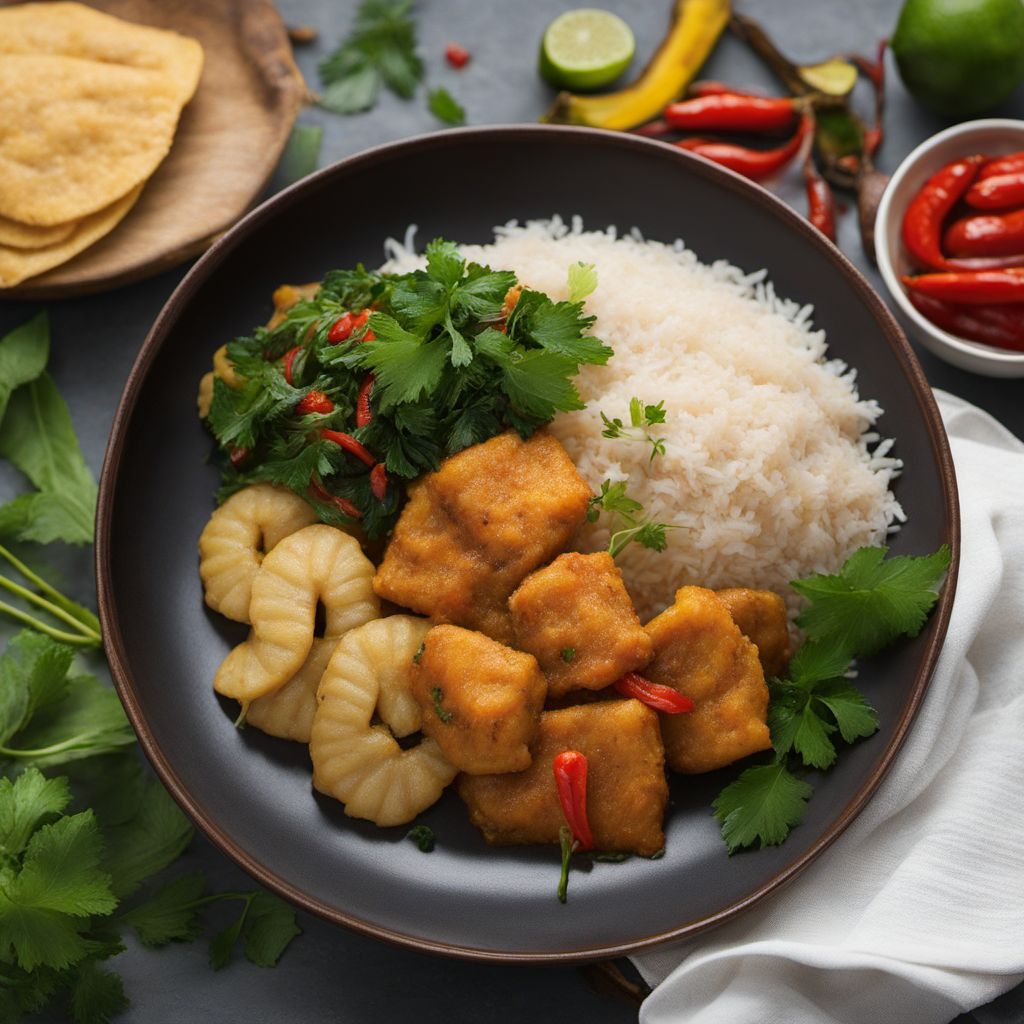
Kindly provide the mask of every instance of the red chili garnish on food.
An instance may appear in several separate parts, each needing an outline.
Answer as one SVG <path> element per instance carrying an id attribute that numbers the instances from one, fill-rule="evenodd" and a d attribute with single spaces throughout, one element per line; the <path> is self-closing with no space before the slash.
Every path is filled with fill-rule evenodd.
<path id="1" fill-rule="evenodd" d="M 685 130 L 738 131 L 766 132 L 783 130 L 791 126 L 798 108 L 793 98 L 773 98 L 744 95 L 733 92 L 722 92 L 709 94 L 671 104 L 664 111 L 665 120 L 674 127 Z"/>
<path id="2" fill-rule="evenodd" d="M 333 323 L 328 333 L 328 341 L 332 344 L 337 344 L 348 339 L 354 328 L 354 324 L 355 316 L 350 312 L 346 312 Z"/>
<path id="3" fill-rule="evenodd" d="M 964 202 L 977 209 L 992 210 L 1002 210 L 1024 204 L 1024 170 L 1019 172 L 996 175 L 977 179 L 964 195 Z"/>
<path id="4" fill-rule="evenodd" d="M 911 290 L 907 296 L 918 311 L 938 327 L 960 337 L 1001 348 L 1024 352 L 1024 307 L 1020 304 L 996 304 L 972 306 L 956 305 Z"/>
<path id="5" fill-rule="evenodd" d="M 321 429 L 320 434 L 323 439 L 333 442 L 371 467 L 375 465 L 377 461 L 367 448 L 350 434 L 329 429 Z"/>
<path id="6" fill-rule="evenodd" d="M 785 168 L 797 155 L 813 124 L 811 114 L 805 113 L 794 136 L 782 146 L 767 150 L 756 150 L 728 143 L 716 142 L 701 138 L 685 139 L 673 144 L 678 147 L 693 152 L 754 180 L 760 180 L 770 177 Z"/>
<path id="7" fill-rule="evenodd" d="M 943 237 L 943 249 L 951 255 L 959 257 L 994 257 L 1018 255 L 1024 253 L 1024 209 L 1001 214 L 993 213 L 968 216 L 955 221 L 946 231 Z"/>
<path id="8" fill-rule="evenodd" d="M 247 448 L 238 446 L 231 446 L 229 450 L 229 459 L 233 467 L 238 468 L 248 457 L 251 451 Z"/>
<path id="9" fill-rule="evenodd" d="M 313 389 L 296 404 L 296 412 L 302 416 L 313 413 L 322 414 L 327 414 L 333 411 L 335 405 L 323 391 Z"/>
<path id="10" fill-rule="evenodd" d="M 936 172 L 913 198 L 908 206 L 903 218 L 902 235 L 904 244 L 913 259 L 923 266 L 939 270 L 945 269 L 950 265 L 940 248 L 940 237 L 944 218 L 971 185 L 984 159 L 982 155 L 973 155 L 953 161 Z"/>
<path id="11" fill-rule="evenodd" d="M 361 427 L 368 425 L 372 420 L 373 416 L 370 404 L 370 399 L 375 379 L 374 374 L 368 373 L 364 379 L 358 393 L 355 416 L 356 426 Z"/>
<path id="12" fill-rule="evenodd" d="M 296 358 L 301 350 L 301 346 L 296 346 L 285 353 L 282 358 L 283 370 L 283 374 L 286 381 L 289 385 L 293 385 L 293 366 Z"/>
<path id="13" fill-rule="evenodd" d="M 357 519 L 362 518 L 363 513 L 356 505 L 347 499 L 330 493 L 314 480 L 311 480 L 308 489 L 312 496 L 320 501 L 334 506 L 345 515 Z"/>
<path id="14" fill-rule="evenodd" d="M 386 496 L 388 481 L 385 464 L 381 463 L 377 463 L 370 472 L 370 487 L 374 497 L 383 502 Z"/>
<path id="15" fill-rule="evenodd" d="M 552 765 L 558 795 L 564 817 L 580 850 L 588 850 L 593 848 L 593 840 L 587 813 L 587 783 L 588 763 L 585 755 L 575 750 L 565 750 L 554 757 Z"/>
<path id="16" fill-rule="evenodd" d="M 982 167 L 978 175 L 978 179 L 984 179 L 989 177 L 1013 173 L 1024 172 L 1024 151 L 1018 151 L 1013 153 L 1007 154 L 988 160 Z"/>
<path id="17" fill-rule="evenodd" d="M 468 50 L 456 43 L 452 42 L 447 45 L 445 51 L 445 58 L 449 65 L 456 69 L 460 69 L 464 67 L 469 63 L 471 56 Z"/>
<path id="18" fill-rule="evenodd" d="M 692 699 L 669 686 L 655 683 L 634 672 L 626 674 L 614 684 L 615 689 L 624 696 L 634 698 L 661 712 L 668 714 L 688 713 L 694 710 L 695 705 Z"/>
<path id="19" fill-rule="evenodd" d="M 1024 267 L 993 270 L 963 271 L 925 274 L 914 277 L 905 276 L 900 279 L 910 291 L 948 302 L 975 305 L 998 303 L 1024 303 Z"/>
<path id="20" fill-rule="evenodd" d="M 836 238 L 835 205 L 834 195 L 828 183 L 817 170 L 812 157 L 809 154 L 804 163 L 804 172 L 806 192 L 808 201 L 808 220 L 829 239 L 834 242 Z"/>

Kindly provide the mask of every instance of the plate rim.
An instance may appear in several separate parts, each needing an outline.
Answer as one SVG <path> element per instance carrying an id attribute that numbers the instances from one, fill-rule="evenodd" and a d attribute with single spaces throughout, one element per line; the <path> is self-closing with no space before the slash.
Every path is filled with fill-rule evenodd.
<path id="1" fill-rule="evenodd" d="M 184 276 L 160 310 L 133 363 L 115 413 L 101 471 L 96 522 L 95 562 L 99 614 L 112 680 L 145 755 L 179 806 L 215 845 L 266 888 L 328 921 L 404 948 L 465 960 L 494 963 L 565 964 L 620 957 L 689 938 L 733 919 L 786 886 L 834 843 L 871 799 L 894 762 L 923 700 L 946 636 L 956 590 L 961 545 L 958 491 L 948 439 L 930 384 L 896 318 L 864 276 L 837 247 L 783 201 L 759 185 L 694 154 L 636 135 L 577 126 L 508 124 L 458 128 L 411 136 L 367 149 L 332 164 L 296 182 L 253 209 L 213 244 Z M 250 234 L 302 196 L 305 190 L 353 168 L 390 159 L 397 152 L 422 151 L 470 140 L 538 141 L 546 137 L 570 138 L 581 144 L 611 146 L 684 164 L 690 172 L 715 181 L 765 207 L 799 233 L 844 274 L 874 317 L 909 383 L 923 417 L 944 497 L 944 526 L 952 558 L 942 593 L 929 623 L 927 646 L 888 746 L 876 766 L 829 827 L 809 848 L 749 893 L 717 911 L 641 939 L 554 951 L 486 949 L 426 938 L 367 921 L 312 896 L 271 870 L 226 835 L 184 784 L 150 730 L 130 670 L 112 585 L 112 527 L 115 496 L 127 426 L 150 368 L 177 317 L 207 276 Z"/>

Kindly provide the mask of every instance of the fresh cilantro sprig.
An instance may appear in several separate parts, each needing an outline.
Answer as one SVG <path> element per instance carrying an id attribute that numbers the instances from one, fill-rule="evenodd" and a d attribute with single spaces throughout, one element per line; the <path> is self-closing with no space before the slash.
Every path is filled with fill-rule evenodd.
<path id="1" fill-rule="evenodd" d="M 886 547 L 861 548 L 849 557 L 838 574 L 813 576 L 791 583 L 794 589 L 809 599 L 797 621 L 809 637 L 791 660 L 786 678 L 769 680 L 770 700 L 768 718 L 774 757 L 772 763 L 747 768 L 719 794 L 712 807 L 731 855 L 742 847 L 778 845 L 802 819 L 813 787 L 796 773 L 804 769 L 828 770 L 837 760 L 836 736 L 848 745 L 877 731 L 877 713 L 846 675 L 854 659 L 875 653 L 901 636 L 917 637 L 939 595 L 939 586 L 950 564 L 950 549 L 944 545 L 932 555 L 886 557 Z"/>
<path id="2" fill-rule="evenodd" d="M 598 495 L 591 498 L 588 505 L 587 520 L 592 523 L 597 521 L 602 512 L 609 514 L 618 528 L 612 532 L 607 551 L 615 558 L 630 542 L 635 542 L 646 548 L 660 552 L 667 546 L 666 530 L 676 528 L 670 524 L 661 523 L 642 517 L 643 505 L 626 494 L 627 485 L 625 481 L 615 482 L 604 480 Z"/>
<path id="3" fill-rule="evenodd" d="M 260 479 L 280 484 L 307 498 L 326 522 L 352 522 L 348 509 L 354 505 L 369 537 L 383 536 L 392 526 L 403 502 L 403 482 L 435 469 L 445 457 L 511 427 L 526 437 L 560 412 L 583 408 L 573 379 L 583 364 L 604 364 L 612 351 L 589 333 L 595 318 L 584 313 L 582 300 L 557 302 L 542 293 L 518 287 L 515 274 L 465 261 L 454 242 L 436 238 L 426 248 L 424 269 L 400 275 L 375 273 L 362 267 L 328 273 L 314 299 L 297 303 L 277 326 L 235 339 L 226 347 L 237 380 L 216 379 L 208 424 L 232 465 L 225 470 L 223 496 Z M 390 482 L 383 501 L 370 485 L 370 467 L 318 434 L 323 428 L 351 434 L 383 464 Z M 331 327 L 345 315 L 371 309 L 367 322 L 343 341 L 331 340 Z M 334 407 L 326 415 L 300 416 L 296 406 L 312 389 L 325 393 Z M 370 420 L 356 426 L 356 405 L 371 373 Z M 289 382 L 283 356 L 295 349 L 289 360 Z M 593 275 L 587 273 L 584 291 L 593 285 Z"/>
<path id="4" fill-rule="evenodd" d="M 428 108 L 432 114 L 444 123 L 455 126 L 465 124 L 466 119 L 465 110 L 452 96 L 448 90 L 439 86 L 428 93 Z"/>
<path id="5" fill-rule="evenodd" d="M 665 454 L 667 438 L 652 436 L 645 428 L 664 423 L 666 416 L 663 400 L 655 404 L 645 404 L 639 397 L 634 397 L 630 400 L 629 411 L 630 423 L 627 427 L 619 417 L 611 419 L 602 411 L 601 416 L 604 426 L 602 436 L 609 439 L 625 439 L 649 443 L 652 447 L 649 461 L 653 462 L 656 456 Z"/>
<path id="6" fill-rule="evenodd" d="M 357 11 L 353 30 L 340 45 L 318 68 L 325 89 L 319 101 L 322 106 L 336 113 L 350 114 L 373 108 L 382 84 L 403 98 L 411 98 L 423 76 L 423 65 L 416 52 L 416 26 L 409 16 L 413 6 L 411 0 L 363 0 Z"/>

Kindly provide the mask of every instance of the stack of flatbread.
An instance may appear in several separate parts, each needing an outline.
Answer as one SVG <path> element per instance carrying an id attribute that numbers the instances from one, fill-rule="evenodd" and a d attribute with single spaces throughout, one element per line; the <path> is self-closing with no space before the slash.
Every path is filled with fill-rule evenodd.
<path id="1" fill-rule="evenodd" d="M 0 7 L 0 288 L 9 287 L 65 262 L 110 232 L 128 213 L 149 178 L 169 152 L 181 111 L 196 91 L 203 64 L 203 49 L 196 39 L 118 19 L 75 2 L 49 2 Z"/>

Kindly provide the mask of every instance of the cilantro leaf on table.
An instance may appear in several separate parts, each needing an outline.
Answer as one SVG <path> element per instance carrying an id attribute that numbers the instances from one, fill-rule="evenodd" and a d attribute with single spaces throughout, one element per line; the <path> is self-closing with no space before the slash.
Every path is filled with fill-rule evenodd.
<path id="1" fill-rule="evenodd" d="M 430 91 L 428 95 L 428 108 L 432 114 L 444 123 L 455 126 L 465 124 L 466 118 L 464 109 L 445 88 L 439 87 Z"/>
<path id="2" fill-rule="evenodd" d="M 886 559 L 887 547 L 862 548 L 849 557 L 837 575 L 816 575 L 793 583 L 793 589 L 811 602 L 796 622 L 811 639 L 826 641 L 853 656 L 865 657 L 877 652 L 901 635 L 917 636 L 938 597 L 938 586 L 949 567 L 951 555 L 948 546 L 943 545 L 937 552 L 923 557 L 899 556 Z"/>
<path id="3" fill-rule="evenodd" d="M 791 773 L 782 760 L 745 769 L 737 779 L 724 788 L 712 805 L 730 854 L 746 846 L 778 845 L 786 838 L 791 827 L 801 820 L 812 791 L 811 786 Z"/>
<path id="4" fill-rule="evenodd" d="M 107 1024 L 111 1019 L 130 1005 L 120 977 L 116 974 L 99 967 L 95 960 L 90 958 L 83 961 L 75 967 L 70 993 L 70 1007 L 75 1024 Z"/>
<path id="5" fill-rule="evenodd" d="M 257 966 L 273 967 L 292 940 L 301 933 L 294 910 L 287 902 L 268 892 L 257 892 L 250 905 L 244 931 L 244 952 L 247 959 Z"/>
<path id="6" fill-rule="evenodd" d="M 67 407 L 48 374 L 44 372 L 11 394 L 0 428 L 0 455 L 21 470 L 37 489 L 19 496 L 0 507 L 0 534 L 38 543 L 60 540 L 73 544 L 91 543 L 93 535 L 97 490 L 96 482 L 82 456 Z"/>
<path id="7" fill-rule="evenodd" d="M 358 9 L 353 30 L 340 45 L 319 67 L 320 76 L 325 88 L 320 100 L 322 106 L 336 113 L 350 114 L 371 108 L 375 103 L 382 84 L 404 98 L 411 97 L 423 74 L 423 65 L 416 53 L 416 28 L 409 16 L 412 6 L 411 0 L 363 0 Z"/>
<path id="8" fill-rule="evenodd" d="M 0 421 L 1 423 L 9 400 L 15 389 L 36 379 L 45 369 L 49 353 L 49 335 L 48 320 L 45 313 L 40 313 L 31 320 L 19 326 L 0 339 Z"/>
<path id="9" fill-rule="evenodd" d="M 24 851 L 32 834 L 46 819 L 63 811 L 71 801 L 71 794 L 67 779 L 62 777 L 47 779 L 36 768 L 29 768 L 14 780 L 0 777 L 0 859 L 17 857 Z"/>
<path id="10" fill-rule="evenodd" d="M 191 942 L 203 932 L 203 923 L 200 913 L 200 901 L 206 891 L 206 879 L 201 873 L 194 873 L 181 876 L 162 886 L 146 901 L 131 908 L 122 915 L 122 919 L 133 927 L 141 942 L 148 947 L 159 947 L 173 941 Z"/>

